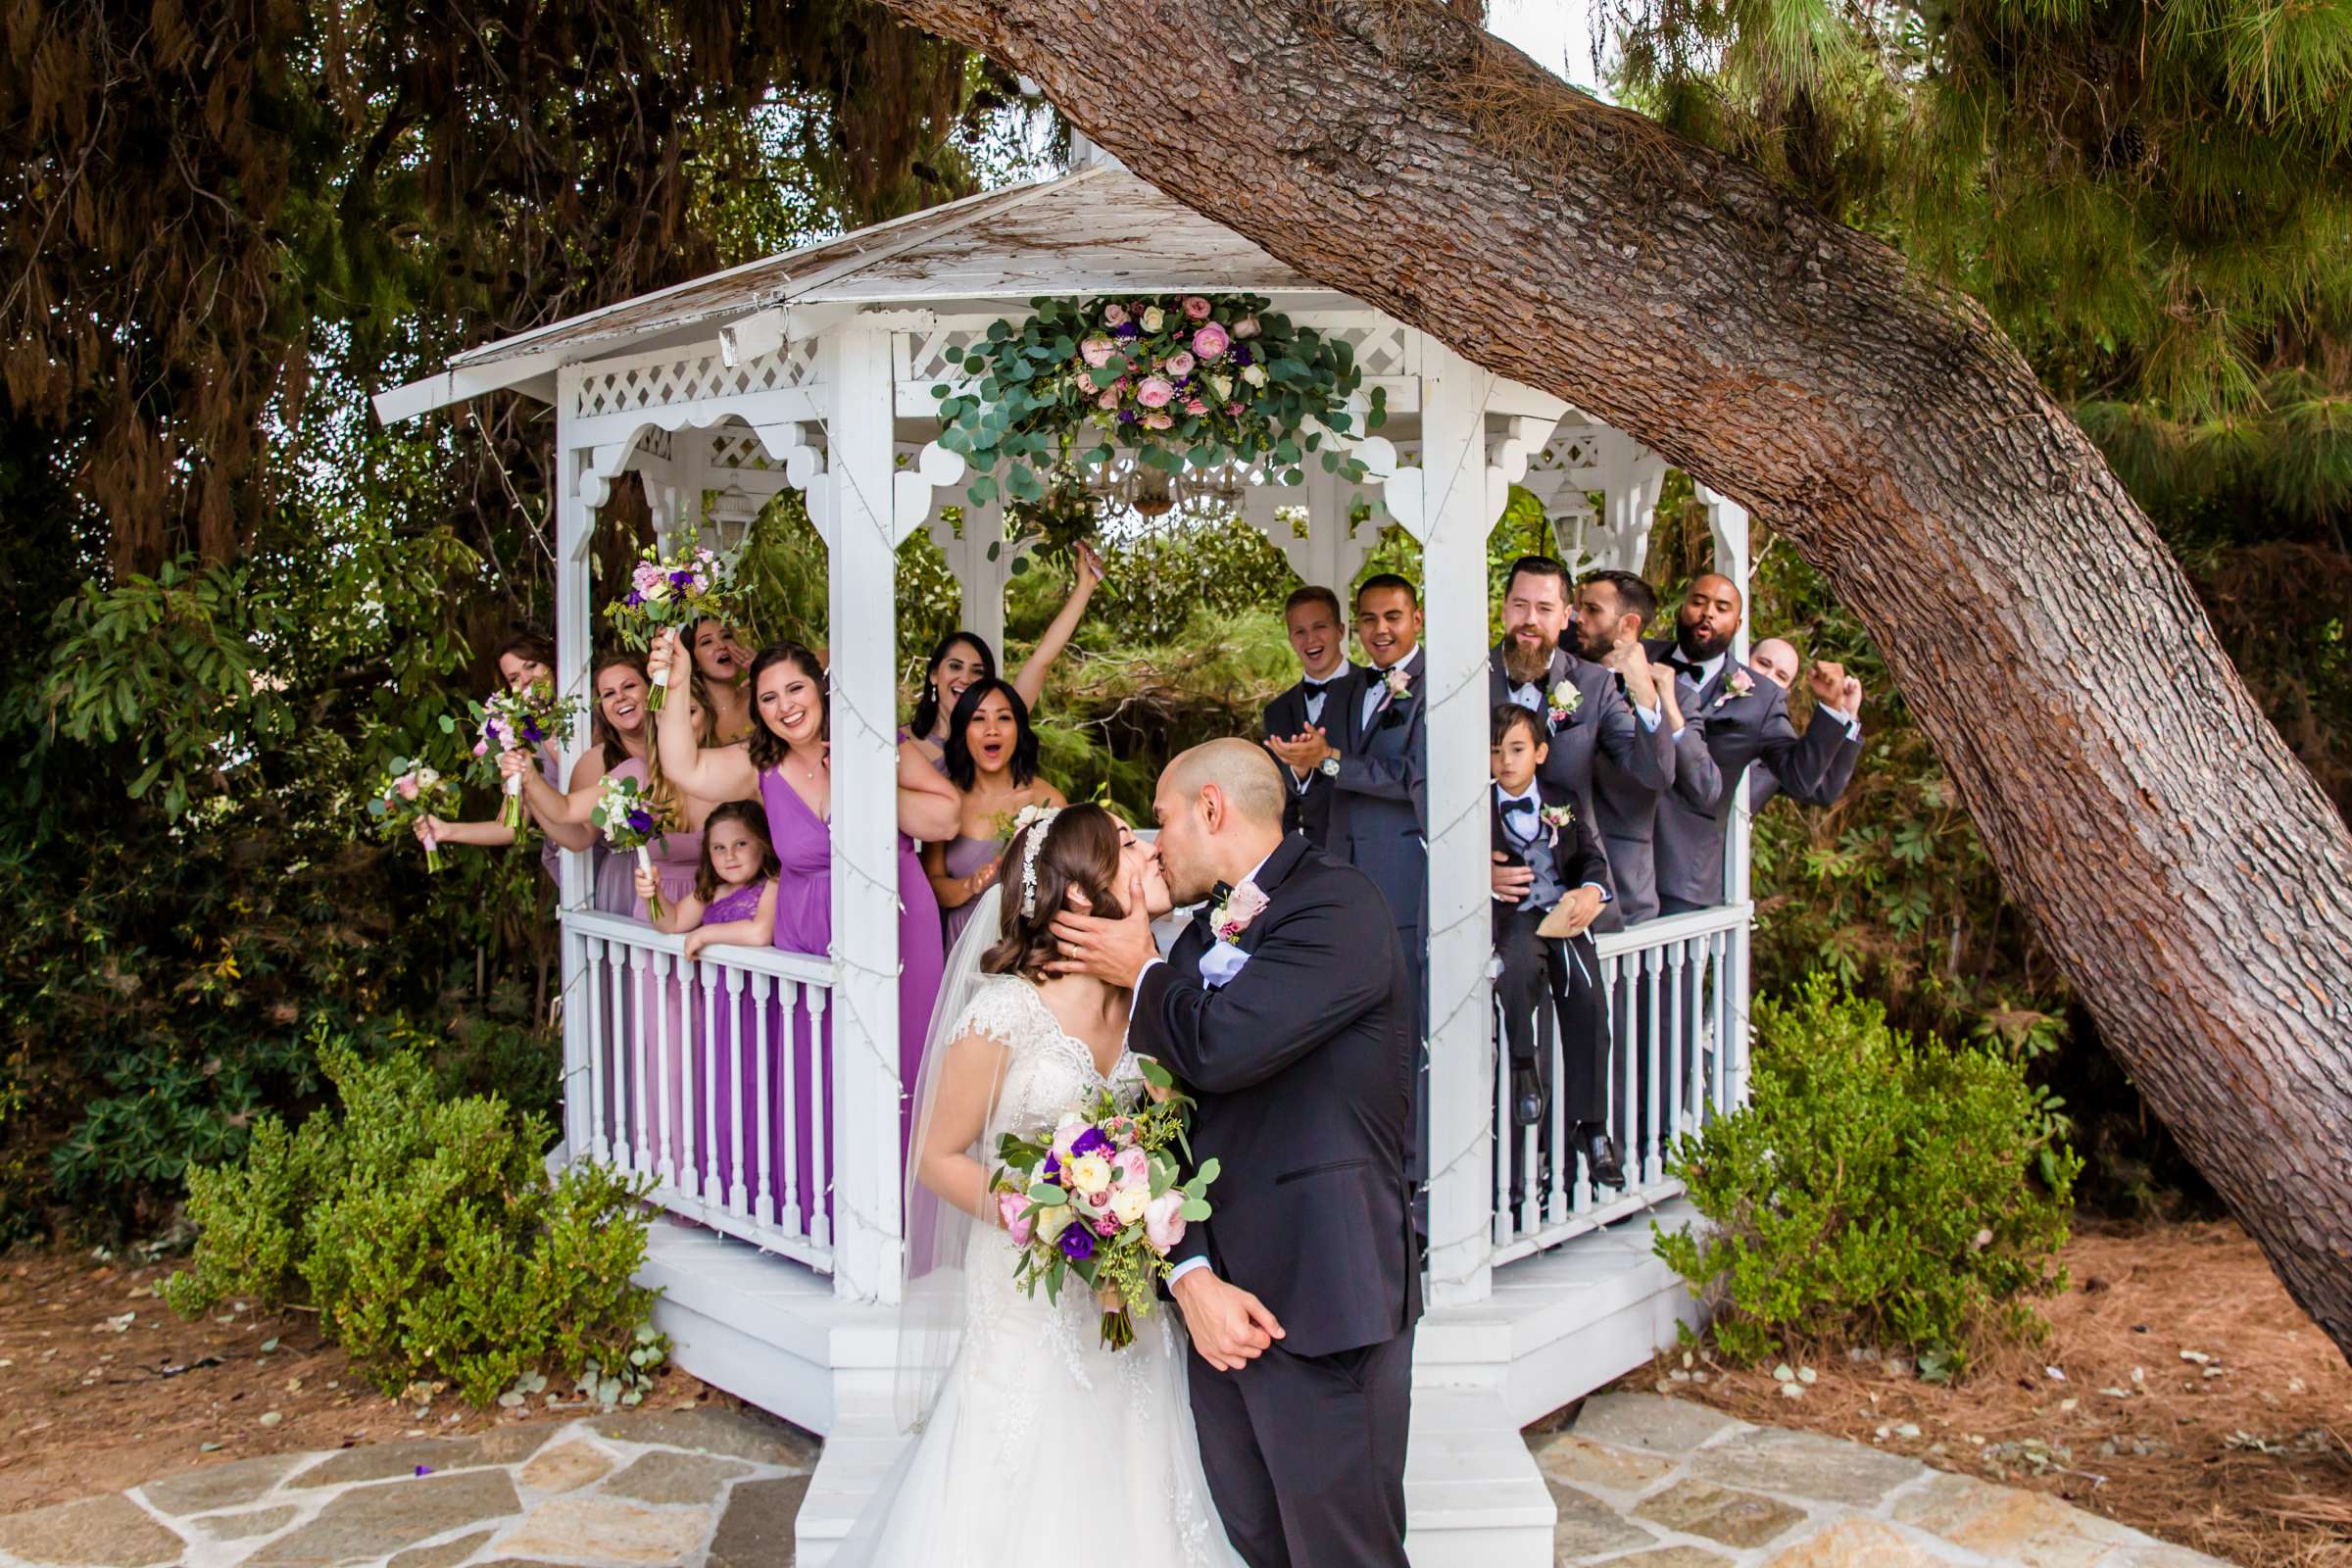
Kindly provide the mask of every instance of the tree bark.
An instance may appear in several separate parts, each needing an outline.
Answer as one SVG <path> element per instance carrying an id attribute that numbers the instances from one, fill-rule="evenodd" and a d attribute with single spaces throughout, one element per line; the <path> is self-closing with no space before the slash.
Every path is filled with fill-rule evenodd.
<path id="1" fill-rule="evenodd" d="M 1178 24 L 1152 0 L 885 0 L 893 9 L 1035 79 L 1067 116 L 1142 176 L 1312 276 L 1435 335 L 1484 367 L 1566 398 L 1744 504 L 1787 537 L 1863 618 L 1962 791 L 2012 897 L 2028 910 L 2150 1101 L 2326 1333 L 2352 1351 L 2352 838 L 2239 681 L 2178 565 L 2091 445 L 1979 306 L 1908 271 L 1895 252 L 1780 196 L 1755 172 L 1573 90 L 1431 0 L 1189 0 Z"/>

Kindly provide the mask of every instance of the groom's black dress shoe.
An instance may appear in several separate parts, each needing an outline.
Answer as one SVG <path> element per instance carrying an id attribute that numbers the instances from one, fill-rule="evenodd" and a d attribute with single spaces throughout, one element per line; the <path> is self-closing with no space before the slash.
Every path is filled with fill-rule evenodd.
<path id="1" fill-rule="evenodd" d="M 1596 1185 L 1623 1188 L 1625 1184 L 1623 1165 L 1612 1142 L 1602 1128 L 1589 1124 L 1581 1130 L 1580 1141 L 1591 1180 Z"/>
<path id="2" fill-rule="evenodd" d="M 1533 1066 L 1514 1068 L 1512 1075 L 1512 1101 L 1515 1125 L 1522 1127 L 1540 1125 L 1544 1119 L 1544 1098 L 1537 1071 Z"/>

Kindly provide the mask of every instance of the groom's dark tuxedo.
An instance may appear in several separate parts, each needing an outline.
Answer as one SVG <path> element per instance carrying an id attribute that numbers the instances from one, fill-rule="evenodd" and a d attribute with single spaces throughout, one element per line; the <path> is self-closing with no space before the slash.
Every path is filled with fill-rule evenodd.
<path id="1" fill-rule="evenodd" d="M 1410 1140 L 1417 1004 L 1388 906 L 1367 878 L 1290 834 L 1253 876 L 1268 905 L 1234 943 L 1249 956 L 1237 974 L 1212 990 L 1201 978 L 1202 957 L 1214 944 L 1206 908 L 1138 984 L 1129 1045 L 1172 1070 L 1200 1102 L 1189 1139 L 1196 1159 L 1218 1159 L 1213 1220 L 1191 1227 L 1175 1258 L 1202 1257 L 1220 1278 L 1255 1295 L 1282 1324 L 1286 1337 L 1238 1372 L 1217 1372 L 1196 1353 L 1188 1357 L 1195 1414 L 1209 1488 L 1236 1547 L 1252 1568 L 1403 1568 L 1403 1473 L 1414 1325 L 1421 1308 L 1405 1166 Z"/>

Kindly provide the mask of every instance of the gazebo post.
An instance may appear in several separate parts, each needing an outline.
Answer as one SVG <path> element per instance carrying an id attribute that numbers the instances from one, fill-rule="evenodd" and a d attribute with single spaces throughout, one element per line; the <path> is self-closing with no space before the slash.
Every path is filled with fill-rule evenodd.
<path id="1" fill-rule="evenodd" d="M 1734 1104 L 1744 1102 L 1747 1073 L 1751 927 L 1744 921 L 1729 935 L 1724 971 L 1716 983 L 1728 988 L 1734 1024 L 1731 1040 L 1717 1044 L 1729 1054 L 1724 1065 L 1729 1102 Z M 1749 597 L 1749 515 L 1744 507 L 1707 486 L 1695 486 L 1695 496 L 1706 512 L 1713 543 L 1715 570 L 1736 583 L 1745 607 Z M 1746 906 L 1751 900 L 1751 821 L 1749 777 L 1743 773 L 1737 787 L 1726 847 L 1725 901 L 1733 906 Z M 1750 629 L 1745 614 L 1733 644 L 1732 658 L 1745 661 L 1750 643 Z"/>
<path id="2" fill-rule="evenodd" d="M 828 329 L 819 340 L 816 377 L 827 446 L 826 467 L 811 488 L 812 514 L 828 547 L 833 955 L 840 969 L 832 1008 L 835 1106 L 834 1265 L 837 1295 L 859 1299 L 896 1301 L 901 1268 L 901 1097 L 899 1077 L 899 904 L 897 887 L 894 480 L 894 386 L 888 333 L 845 324 Z"/>
<path id="3" fill-rule="evenodd" d="M 1401 470 L 1388 481 L 1394 511 L 1423 543 L 1429 891 L 1426 936 L 1429 1008 L 1429 1302 L 1438 1307 L 1481 1301 L 1491 1294 L 1493 1265 L 1493 1045 L 1490 963 L 1487 672 L 1489 618 L 1487 539 L 1501 510 L 1488 463 L 1486 412 L 1496 378 L 1431 339 L 1423 359 L 1421 469 Z"/>
<path id="4" fill-rule="evenodd" d="M 1001 500 L 976 508 L 961 502 L 959 494 L 953 499 L 963 507 L 961 537 L 935 509 L 928 527 L 931 539 L 941 549 L 961 589 L 958 626 L 983 638 L 1003 667 L 1008 661 L 1004 646 L 1004 597 L 1015 553 L 1012 544 L 1004 538 L 1004 510 Z M 991 543 L 999 545 L 994 560 L 988 556 Z"/>
<path id="5" fill-rule="evenodd" d="M 592 584 L 590 570 L 596 515 L 584 491 L 590 453 L 574 450 L 571 411 L 578 370 L 567 366 L 558 372 L 555 626 L 557 649 L 557 692 L 594 702 L 588 678 L 592 656 Z M 585 938 L 564 925 L 559 947 L 559 994 L 564 999 L 562 1081 L 565 1158 L 578 1158 L 594 1153 L 587 1077 L 592 1070 L 592 1005 L 572 992 L 590 974 Z M 559 908 L 584 907 L 591 897 L 589 853 L 564 852 L 558 858 Z M 575 758 L 590 744 L 584 722 L 571 756 Z"/>

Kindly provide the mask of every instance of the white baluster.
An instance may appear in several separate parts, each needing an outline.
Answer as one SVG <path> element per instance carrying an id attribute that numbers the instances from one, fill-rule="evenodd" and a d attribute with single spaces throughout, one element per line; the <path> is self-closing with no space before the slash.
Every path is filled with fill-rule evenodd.
<path id="1" fill-rule="evenodd" d="M 1667 1078 L 1678 1071 L 1683 1043 L 1680 991 L 1690 940 L 1680 939 L 1660 950 L 1662 1001 L 1660 1053 L 1645 1083 L 1645 1102 L 1651 1140 L 1643 1176 L 1652 1183 L 1662 1180 L 1665 1153 L 1670 1150 L 1669 1114 L 1672 1102 L 1665 1089 Z"/>
<path id="2" fill-rule="evenodd" d="M 1710 943 L 1714 961 L 1713 986 L 1715 1019 L 1712 1083 L 1714 1104 L 1720 1112 L 1735 1108 L 1738 1097 L 1733 1081 L 1733 1054 L 1737 1048 L 1735 1034 L 1739 1026 L 1735 1013 L 1737 1004 L 1735 993 L 1745 979 L 1730 974 L 1730 958 L 1735 949 L 1731 933 L 1718 933 Z"/>
<path id="3" fill-rule="evenodd" d="M 1568 1216 L 1569 1189 L 1574 1173 L 1576 1156 L 1570 1147 L 1569 1126 L 1565 1113 L 1565 1095 L 1568 1044 L 1557 1028 L 1557 1011 L 1546 1001 L 1545 1017 L 1551 1020 L 1550 1061 L 1553 1068 L 1551 1079 L 1552 1090 L 1545 1113 L 1550 1117 L 1551 1151 L 1544 1169 L 1547 1176 L 1544 1219 L 1547 1224 L 1563 1223 Z M 1572 965 L 1582 962 L 1572 948 L 1566 960 Z M 1595 1049 L 1605 1049 L 1605 1038 L 1595 1043 Z"/>
<path id="4" fill-rule="evenodd" d="M 1515 1219 L 1508 1201 L 1508 1173 L 1511 1127 L 1508 1050 L 1504 1043 L 1501 995 L 1498 989 L 1493 993 L 1492 1017 L 1495 1027 L 1492 1076 L 1494 1084 L 1494 1237 L 1496 1245 L 1505 1245 L 1514 1239 Z"/>
<path id="5" fill-rule="evenodd" d="M 746 1113 L 743 1067 L 742 1034 L 744 976 L 742 969 L 730 965 L 725 971 L 730 1044 L 730 1179 L 726 1201 L 729 1211 L 739 1217 L 746 1215 L 748 1199 L 745 1172 L 744 1120 Z M 764 1116 L 764 1100 L 762 1096 L 761 1111 Z"/>
<path id="6" fill-rule="evenodd" d="M 676 1122 L 678 1147 L 674 1154 L 679 1188 L 689 1199 L 700 1197 L 696 1124 L 697 1087 L 700 1075 L 694 1003 L 696 965 L 680 956 L 675 962 L 679 1040 L 676 1045 L 679 1073 Z"/>
<path id="7" fill-rule="evenodd" d="M 629 949 L 630 984 L 634 1027 L 631 1031 L 632 1080 L 628 1096 L 630 1122 L 634 1137 L 630 1168 L 640 1174 L 651 1174 L 653 1165 L 648 1138 L 647 1045 L 651 1029 L 647 1015 L 646 950 L 633 944 Z"/>
<path id="8" fill-rule="evenodd" d="M 829 1248 L 831 1235 L 826 1203 L 834 1189 L 828 1157 L 830 1108 L 833 1102 L 824 1069 L 825 1014 L 830 998 L 829 987 L 813 984 L 803 987 L 810 1004 L 811 1093 L 809 1110 L 809 1135 L 811 1165 L 811 1190 L 808 1194 L 808 1236 L 815 1246 Z"/>
<path id="9" fill-rule="evenodd" d="M 671 1109 L 675 1091 L 673 1061 L 670 1020 L 672 991 L 670 954 L 658 949 L 650 953 L 654 999 L 655 1065 L 654 1085 L 658 1146 L 655 1169 L 659 1183 L 664 1187 L 676 1187 L 676 1168 L 673 1161 Z"/>
<path id="10" fill-rule="evenodd" d="M 590 1150 L 598 1163 L 610 1163 L 611 1151 L 605 1118 L 605 1106 L 612 1015 L 605 1010 L 607 945 L 602 939 L 591 937 L 581 943 L 586 961 L 582 991 L 589 1042 L 588 1076 Z"/>
<path id="11" fill-rule="evenodd" d="M 770 1018 L 777 1010 L 769 1005 L 771 991 L 781 994 L 785 988 L 775 984 L 765 972 L 755 972 L 751 978 L 756 1048 L 755 1066 L 758 1118 L 756 1126 L 757 1164 L 754 1215 L 762 1227 L 773 1226 L 777 1220 L 771 1184 L 772 1151 Z M 787 1123 L 789 1127 L 789 1086 L 787 1090 Z M 785 1228 L 791 1229 L 791 1220 L 785 1220 Z M 788 1007 L 782 1015 L 789 1019 Z"/>
<path id="12" fill-rule="evenodd" d="M 1685 1083 L 1696 1069 L 1697 1010 L 1694 1004 L 1687 1004 L 1688 988 L 1696 966 L 1691 961 L 1693 955 L 1703 956 L 1703 938 L 1697 943 L 1677 943 L 1670 996 L 1668 1028 L 1673 1047 L 1668 1058 L 1665 1099 L 1670 1110 L 1665 1135 L 1670 1150 L 1673 1137 L 1692 1129 L 1685 1116 L 1686 1098 Z"/>
<path id="13" fill-rule="evenodd" d="M 724 1198 L 719 1171 L 719 1106 L 722 1100 L 720 1051 L 733 1052 L 732 1013 L 727 1028 L 722 1031 L 718 1023 L 717 1006 L 719 964 L 708 958 L 698 960 L 697 970 L 702 983 L 704 1057 L 701 1066 L 704 1089 L 704 1203 L 712 1207 L 723 1207 Z"/>
<path id="14" fill-rule="evenodd" d="M 782 1199 L 779 1224 L 794 1237 L 806 1236 L 799 1187 L 799 1151 L 802 1135 L 798 1075 L 794 1069 L 798 1049 L 798 1018 L 806 987 L 801 982 L 778 979 L 777 983 L 783 1037 L 777 1044 L 776 1077 L 782 1103 L 781 1190 Z M 767 1070 L 767 1053 L 762 1053 L 762 1073 Z M 816 1049 L 812 1038 L 809 1049 Z"/>
<path id="15" fill-rule="evenodd" d="M 1641 1186 L 1656 1180 L 1659 1163 L 1657 1150 L 1658 1130 L 1654 1115 L 1657 1076 L 1662 1069 L 1665 1042 L 1661 993 L 1667 949 L 1662 945 L 1646 951 L 1642 981 L 1647 1004 L 1645 1010 L 1646 1038 L 1642 1058 L 1640 1102 L 1652 1112 L 1643 1119 L 1639 1155 L 1628 1160 L 1630 1181 Z"/>

